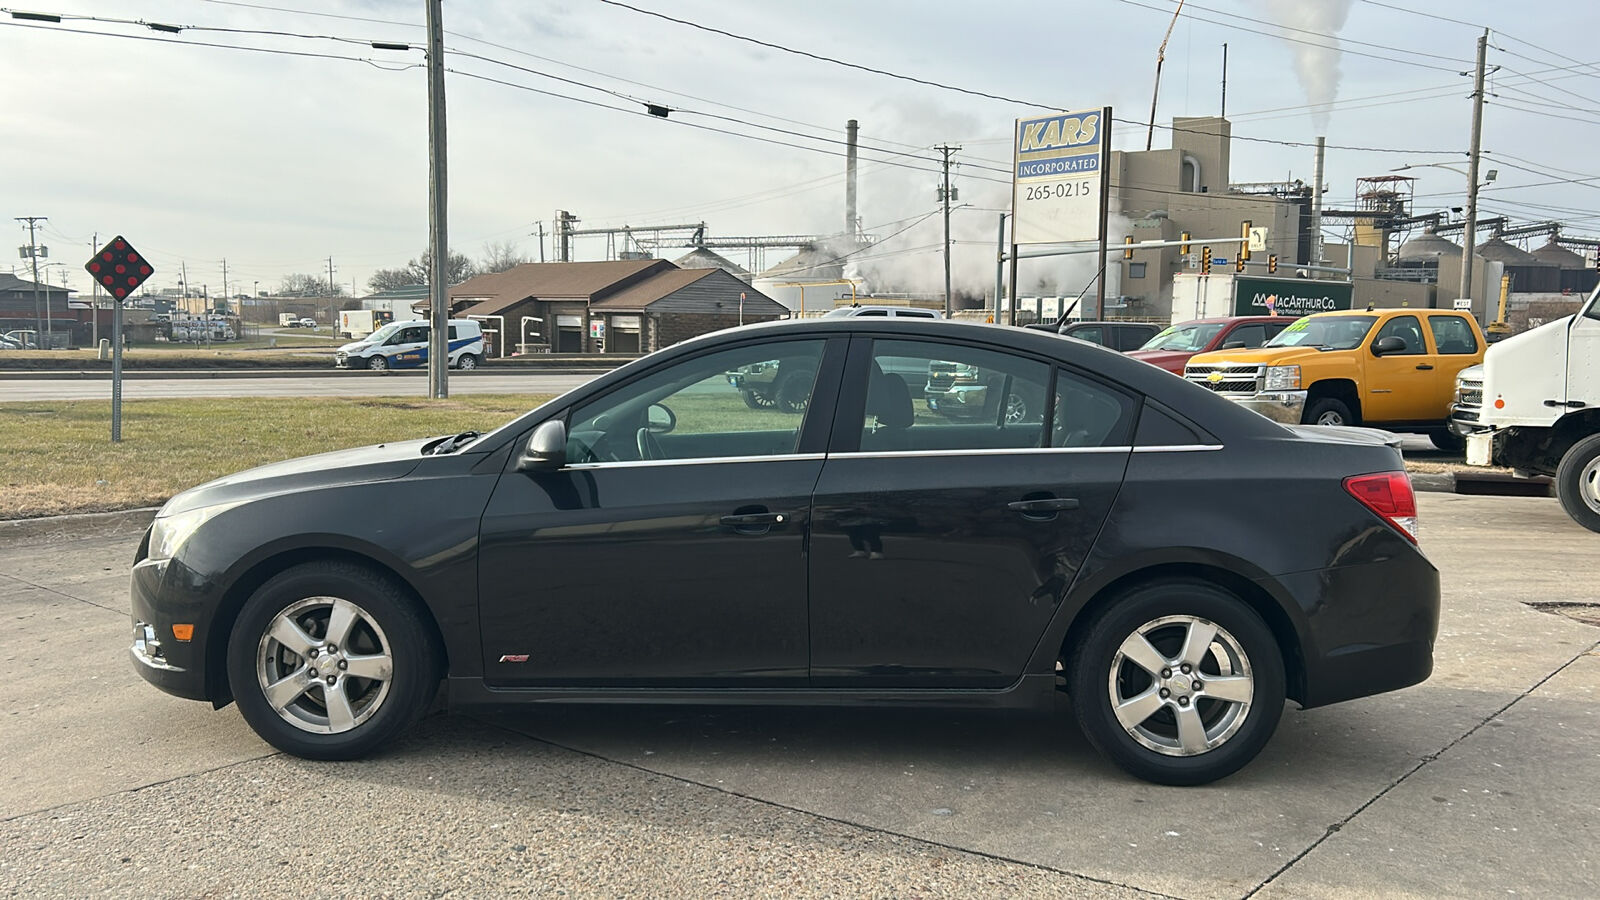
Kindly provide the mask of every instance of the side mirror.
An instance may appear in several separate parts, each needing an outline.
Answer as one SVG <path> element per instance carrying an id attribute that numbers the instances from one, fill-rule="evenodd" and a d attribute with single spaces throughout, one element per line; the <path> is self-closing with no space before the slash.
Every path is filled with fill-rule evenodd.
<path id="1" fill-rule="evenodd" d="M 1404 339 L 1392 335 L 1378 339 L 1373 348 L 1375 355 L 1381 356 L 1387 354 L 1406 352 L 1407 345 Z"/>
<path id="2" fill-rule="evenodd" d="M 564 422 L 558 419 L 544 422 L 533 431 L 517 462 L 517 470 L 523 472 L 551 471 L 562 468 L 566 463 L 566 453 L 567 435 Z"/>
<path id="3" fill-rule="evenodd" d="M 1220 349 L 1226 350 L 1235 349 L 1242 349 L 1246 347 L 1245 341 L 1240 340 L 1231 341 L 1225 342 Z"/>
<path id="4" fill-rule="evenodd" d="M 676 426 L 676 416 L 671 409 L 660 403 L 653 403 L 646 409 L 646 429 L 652 433 L 661 434 L 671 432 Z"/>

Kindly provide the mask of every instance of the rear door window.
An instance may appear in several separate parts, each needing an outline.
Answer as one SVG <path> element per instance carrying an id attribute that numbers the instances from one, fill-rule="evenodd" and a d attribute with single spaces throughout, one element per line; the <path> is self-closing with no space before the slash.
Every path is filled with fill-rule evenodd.
<path id="1" fill-rule="evenodd" d="M 1045 447 L 1043 432 L 1051 369 L 1045 363 L 999 351 L 953 343 L 877 339 L 873 346 L 859 446 L 862 452 L 892 452 L 1023 449 Z"/>
<path id="2" fill-rule="evenodd" d="M 1264 343 L 1267 337 L 1265 327 L 1260 324 L 1248 324 L 1237 327 L 1224 340 L 1224 344 L 1233 344 L 1240 343 L 1245 348 L 1258 348 Z"/>
<path id="3" fill-rule="evenodd" d="M 1450 315 L 1430 316 L 1429 322 L 1438 354 L 1475 354 L 1478 349 L 1478 342 L 1471 326 L 1463 317 Z"/>

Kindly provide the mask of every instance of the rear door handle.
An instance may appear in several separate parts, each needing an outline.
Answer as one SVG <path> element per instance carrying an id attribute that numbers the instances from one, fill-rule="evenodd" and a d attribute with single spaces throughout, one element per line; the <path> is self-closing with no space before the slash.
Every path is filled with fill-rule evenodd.
<path id="1" fill-rule="evenodd" d="M 1036 499 L 1008 502 L 1007 509 L 1027 516 L 1040 516 L 1064 510 L 1076 510 L 1079 506 L 1079 501 L 1075 498 L 1042 498 Z"/>
<path id="2" fill-rule="evenodd" d="M 1423 363 L 1416 366 L 1416 370 L 1433 370 L 1434 366 L 1430 364 Z"/>

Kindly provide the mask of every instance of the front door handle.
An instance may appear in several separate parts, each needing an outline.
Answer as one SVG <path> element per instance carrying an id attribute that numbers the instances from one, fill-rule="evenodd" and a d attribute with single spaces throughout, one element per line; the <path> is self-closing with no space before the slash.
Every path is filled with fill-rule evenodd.
<path id="1" fill-rule="evenodd" d="M 1423 363 L 1419 364 L 1415 368 L 1418 370 L 1433 370 L 1434 366 L 1430 364 Z"/>
<path id="2" fill-rule="evenodd" d="M 1046 519 L 1053 518 L 1056 512 L 1064 510 L 1076 510 L 1079 506 L 1079 501 L 1075 498 L 1039 498 L 1010 502 L 1006 505 L 1008 510 L 1020 513 L 1025 517 Z"/>
<path id="3" fill-rule="evenodd" d="M 738 534 L 758 535 L 765 534 L 775 525 L 782 525 L 788 521 L 789 517 L 785 512 L 764 512 L 739 513 L 722 516 L 719 521 L 722 525 L 730 527 Z"/>

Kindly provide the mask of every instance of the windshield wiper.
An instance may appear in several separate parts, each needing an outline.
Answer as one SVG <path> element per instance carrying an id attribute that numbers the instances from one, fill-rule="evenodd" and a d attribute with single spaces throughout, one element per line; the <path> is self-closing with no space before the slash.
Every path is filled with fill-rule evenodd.
<path id="1" fill-rule="evenodd" d="M 451 453 L 476 439 L 480 436 L 480 432 L 471 430 L 461 432 L 442 441 L 431 450 L 431 455 L 442 455 Z"/>

